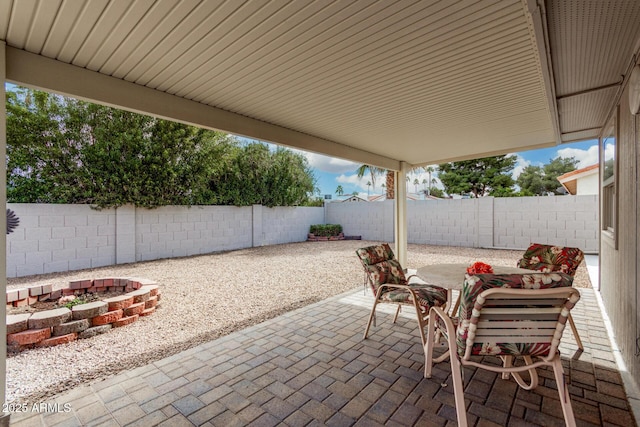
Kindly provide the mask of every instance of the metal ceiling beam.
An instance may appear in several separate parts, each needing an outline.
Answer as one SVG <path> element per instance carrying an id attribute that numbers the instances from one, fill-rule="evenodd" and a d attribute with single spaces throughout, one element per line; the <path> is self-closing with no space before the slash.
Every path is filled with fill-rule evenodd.
<path id="1" fill-rule="evenodd" d="M 400 170 L 400 161 L 303 133 L 193 101 L 65 63 L 7 46 L 6 51 L 6 80 L 18 84 L 37 88 L 84 100 L 205 128 L 212 129 L 308 151 L 379 167 L 390 170 Z"/>
<path id="2" fill-rule="evenodd" d="M 590 88 L 583 90 L 558 96 L 556 100 L 560 100 L 572 97 L 578 96 L 595 92 L 612 88 L 616 88 L 622 85 L 623 80 L 621 78 L 621 81 L 614 83 L 597 87 Z"/>

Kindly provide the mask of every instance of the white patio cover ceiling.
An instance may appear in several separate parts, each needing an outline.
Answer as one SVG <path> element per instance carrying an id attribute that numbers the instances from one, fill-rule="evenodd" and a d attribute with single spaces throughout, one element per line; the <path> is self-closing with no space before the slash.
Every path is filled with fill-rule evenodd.
<path id="1" fill-rule="evenodd" d="M 333 1 L 311 0 L 280 1 L 116 0 L 0 0 L 0 38 L 7 43 L 7 80 L 112 105 L 397 170 L 400 161 L 418 165 L 511 152 L 598 136 L 616 99 L 637 47 L 640 34 L 640 1 L 547 1 L 524 0 L 478 1 Z"/>

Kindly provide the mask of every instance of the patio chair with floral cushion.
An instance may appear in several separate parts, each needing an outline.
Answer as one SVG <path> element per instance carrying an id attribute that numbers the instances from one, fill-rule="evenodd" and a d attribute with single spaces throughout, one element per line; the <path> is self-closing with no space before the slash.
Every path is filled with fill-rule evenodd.
<path id="1" fill-rule="evenodd" d="M 433 358 L 436 334 L 441 333 L 446 340 L 449 351 L 458 425 L 467 426 L 462 367 L 469 366 L 484 369 L 502 374 L 503 380 L 513 376 L 518 385 L 524 389 L 531 390 L 538 385 L 537 366 L 552 366 L 566 425 L 575 427 L 575 420 L 558 348 L 569 312 L 580 298 L 580 293 L 571 287 L 573 278 L 565 273 L 555 273 L 509 274 L 487 274 L 467 275 L 463 287 L 458 317 L 452 319 L 439 307 L 431 308 L 425 343 L 425 378 L 431 378 L 432 364 L 442 361 L 445 357 Z M 492 356 L 501 357 L 502 364 L 492 363 Z M 529 372 L 529 382 L 522 378 L 520 373 Z M 513 360 L 520 357 L 524 362 L 514 366 Z"/>
<path id="2" fill-rule="evenodd" d="M 366 340 L 372 321 L 375 325 L 375 314 L 377 305 L 381 303 L 396 304 L 397 308 L 392 322 L 395 323 L 402 306 L 407 305 L 413 307 L 416 312 L 421 340 L 424 347 L 424 331 L 426 326 L 430 308 L 445 306 L 447 301 L 447 289 L 423 283 L 410 283 L 411 276 L 407 277 L 389 245 L 384 244 L 357 249 L 356 253 L 362 263 L 365 273 L 365 287 L 368 282 L 374 295 L 374 303 L 363 335 Z"/>
<path id="3" fill-rule="evenodd" d="M 584 259 L 584 254 L 582 250 L 578 248 L 556 246 L 536 243 L 532 243 L 518 262 L 518 267 L 528 269 L 544 272 L 552 272 L 559 271 L 575 276 L 578 267 Z M 584 348 L 571 313 L 568 320 L 578 347 L 582 352 Z"/>

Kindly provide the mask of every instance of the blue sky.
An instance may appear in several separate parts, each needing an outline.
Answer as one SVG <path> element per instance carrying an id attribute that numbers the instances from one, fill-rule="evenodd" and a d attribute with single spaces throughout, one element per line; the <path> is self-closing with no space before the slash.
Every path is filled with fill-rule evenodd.
<path id="1" fill-rule="evenodd" d="M 308 159 L 317 179 L 317 186 L 321 191 L 321 195 L 331 194 L 335 200 L 337 187 L 341 185 L 345 194 L 351 194 L 355 191 L 362 195 L 366 195 L 368 189 L 366 183 L 371 179 L 367 175 L 362 179 L 358 179 L 355 171 L 361 164 L 312 153 L 303 153 Z M 513 173 L 515 179 L 527 165 L 543 165 L 558 157 L 573 157 L 579 161 L 577 167 L 581 168 L 598 163 L 598 140 L 590 140 L 582 142 L 562 145 L 549 148 L 527 151 L 512 154 L 517 156 L 517 163 Z M 380 186 L 384 181 L 384 176 L 376 180 L 375 190 L 370 188 L 370 194 L 380 194 L 383 190 Z M 420 182 L 427 177 L 426 173 L 416 173 L 410 176 L 410 182 L 417 178 Z M 409 191 L 414 192 L 414 186 L 409 184 Z"/>

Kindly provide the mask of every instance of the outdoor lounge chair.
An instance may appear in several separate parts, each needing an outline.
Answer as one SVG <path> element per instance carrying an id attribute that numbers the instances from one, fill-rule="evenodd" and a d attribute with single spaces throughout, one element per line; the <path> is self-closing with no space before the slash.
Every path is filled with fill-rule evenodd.
<path id="1" fill-rule="evenodd" d="M 534 243 L 529 246 L 518 263 L 518 267 L 528 269 L 544 272 L 550 272 L 559 271 L 575 276 L 578 267 L 584 259 L 584 252 L 578 248 L 556 246 Z M 578 347 L 582 352 L 584 348 L 579 335 L 572 316 L 569 314 L 569 323 Z"/>
<path id="2" fill-rule="evenodd" d="M 503 374 L 502 379 L 508 379 L 511 374 L 519 386 L 529 391 L 538 385 L 537 366 L 552 366 L 566 425 L 575 427 L 575 420 L 558 348 L 569 312 L 580 298 L 580 293 L 571 287 L 572 277 L 562 273 L 533 273 L 529 275 L 511 275 L 482 274 L 466 277 L 464 285 L 458 319 L 452 319 L 439 307 L 431 308 L 425 347 L 425 378 L 431 378 L 432 364 L 444 360 L 447 354 L 433 360 L 436 333 L 442 333 L 448 344 L 458 425 L 467 426 L 462 369 L 465 365 Z M 502 358 L 502 365 L 491 363 L 492 355 Z M 514 357 L 522 357 L 524 364 L 513 366 Z M 520 372 L 529 371 L 529 382 L 522 378 Z"/>
<path id="3" fill-rule="evenodd" d="M 427 322 L 430 308 L 445 306 L 447 301 L 447 290 L 441 287 L 419 283 L 410 283 L 411 276 L 407 277 L 389 245 L 384 244 L 357 249 L 356 253 L 362 263 L 365 273 L 365 288 L 368 281 L 374 296 L 374 303 L 363 335 L 366 340 L 372 322 L 375 322 L 375 313 L 377 305 L 381 303 L 396 304 L 397 308 L 393 321 L 395 323 L 402 306 L 407 305 L 415 308 L 419 327 L 419 333 L 424 347 L 424 332 Z"/>

